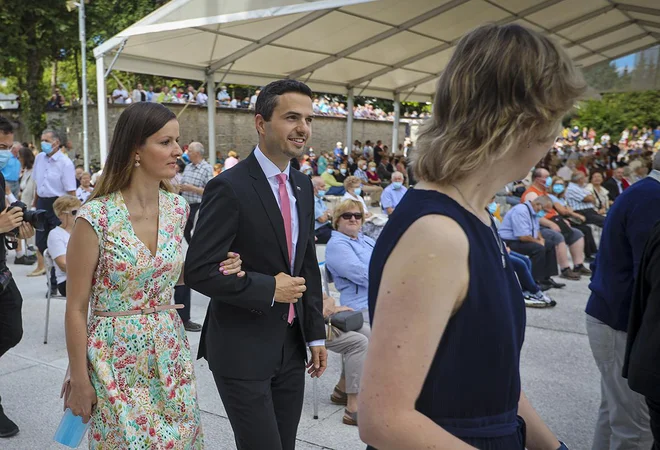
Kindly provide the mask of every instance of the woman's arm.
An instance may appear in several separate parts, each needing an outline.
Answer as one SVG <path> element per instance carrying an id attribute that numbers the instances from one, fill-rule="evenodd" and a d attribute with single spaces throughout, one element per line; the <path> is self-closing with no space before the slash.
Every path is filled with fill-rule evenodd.
<path id="1" fill-rule="evenodd" d="M 526 448 L 529 450 L 555 450 L 559 449 L 561 445 L 555 436 L 546 425 L 529 402 L 522 390 L 521 393 L 518 408 L 518 415 L 524 419 L 527 433 L 526 438 Z"/>
<path id="2" fill-rule="evenodd" d="M 414 223 L 403 236 L 388 259 L 384 269 L 362 382 L 359 398 L 360 436 L 363 441 L 381 450 L 407 450 L 430 449 L 464 450 L 473 448 L 447 432 L 427 417 L 415 410 L 415 405 L 449 318 L 466 295 L 469 278 L 468 263 L 468 242 L 464 232 L 452 219 L 440 216 L 425 216 Z"/>
<path id="3" fill-rule="evenodd" d="M 88 421 L 91 415 L 93 406 L 96 402 L 96 396 L 87 371 L 87 316 L 93 276 L 99 260 L 99 239 L 91 224 L 85 220 L 77 220 L 68 245 L 67 255 L 72 269 L 67 275 L 67 298 L 65 318 L 65 326 L 67 349 L 69 359 L 71 379 L 71 393 L 65 401 L 66 406 L 71 408 L 74 414 L 83 417 L 84 422 Z"/>
<path id="4" fill-rule="evenodd" d="M 334 239 L 334 242 L 330 242 L 326 248 L 326 267 L 332 272 L 334 276 L 338 276 L 346 279 L 360 286 L 368 286 L 369 281 L 368 276 L 368 265 L 363 263 L 359 258 L 351 246 L 346 241 Z"/>

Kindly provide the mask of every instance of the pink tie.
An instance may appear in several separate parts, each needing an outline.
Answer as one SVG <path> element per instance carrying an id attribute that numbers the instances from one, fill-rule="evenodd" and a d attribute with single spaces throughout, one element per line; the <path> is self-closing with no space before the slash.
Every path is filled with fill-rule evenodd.
<path id="1" fill-rule="evenodd" d="M 285 173 L 281 173 L 276 176 L 279 186 L 279 194 L 282 217 L 283 217 L 285 232 L 287 243 L 289 258 L 289 264 L 291 267 L 293 260 L 292 229 L 292 222 L 290 202 L 287 191 L 286 186 L 287 177 Z M 290 325 L 295 317 L 295 311 L 293 303 L 290 303 L 287 320 Z"/>

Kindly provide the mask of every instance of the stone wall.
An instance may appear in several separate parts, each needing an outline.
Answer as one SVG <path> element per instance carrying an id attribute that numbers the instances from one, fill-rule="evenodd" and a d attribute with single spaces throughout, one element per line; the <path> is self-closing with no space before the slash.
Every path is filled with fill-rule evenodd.
<path id="1" fill-rule="evenodd" d="M 257 142 L 253 113 L 247 110 L 218 108 L 216 115 L 216 150 L 224 156 L 230 150 L 235 150 L 243 157 L 247 156 Z M 207 123 L 208 113 L 206 108 L 190 105 L 184 111 L 184 105 L 167 105 L 179 118 L 180 125 L 181 143 L 186 144 L 196 139 L 208 147 L 208 130 Z M 346 122 L 345 118 L 325 117 L 315 117 L 313 124 L 313 137 L 307 145 L 317 151 L 333 151 L 337 141 L 346 142 Z M 74 107 L 61 111 L 52 111 L 47 113 L 48 126 L 66 131 L 76 153 L 82 157 L 82 117 L 81 108 Z M 391 146 L 393 123 L 384 121 L 353 120 L 353 139 L 363 142 L 367 140 L 382 140 L 384 144 Z M 90 162 L 99 162 L 98 129 L 97 107 L 89 105 L 88 112 Z M 124 105 L 108 105 L 109 140 L 111 140 L 114 128 L 119 116 L 125 107 Z M 17 136 L 18 140 L 29 140 L 27 130 L 20 126 Z M 403 142 L 407 125 L 401 122 L 398 139 Z M 20 121 L 19 113 L 8 113 L 14 119 Z"/>

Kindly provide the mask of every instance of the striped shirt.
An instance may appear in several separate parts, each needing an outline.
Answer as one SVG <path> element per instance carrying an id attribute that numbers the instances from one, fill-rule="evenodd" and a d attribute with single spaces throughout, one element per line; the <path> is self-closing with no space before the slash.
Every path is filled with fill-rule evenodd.
<path id="1" fill-rule="evenodd" d="M 186 166 L 181 180 L 182 184 L 188 184 L 200 188 L 204 188 L 209 181 L 213 178 L 213 168 L 206 160 L 202 160 L 199 164 L 193 164 L 191 163 Z M 188 191 L 180 193 L 189 204 L 197 204 L 202 202 L 202 195 L 195 192 L 186 192 Z"/>
<path id="2" fill-rule="evenodd" d="M 576 184 L 571 182 L 567 187 L 565 197 L 569 207 L 576 211 L 578 211 L 590 209 L 594 209 L 595 207 L 593 203 L 583 201 L 587 196 L 591 196 L 593 194 L 586 189 Z"/>

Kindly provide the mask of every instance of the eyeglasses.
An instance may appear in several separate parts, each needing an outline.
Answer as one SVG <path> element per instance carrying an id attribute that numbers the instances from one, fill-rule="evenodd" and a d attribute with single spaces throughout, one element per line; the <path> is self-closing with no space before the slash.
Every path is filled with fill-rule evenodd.
<path id="1" fill-rule="evenodd" d="M 361 213 L 354 213 L 346 212 L 348 213 L 343 213 L 340 217 L 346 220 L 351 220 L 349 219 L 354 218 L 357 220 L 362 220 L 363 216 L 363 214 Z"/>
<path id="2" fill-rule="evenodd" d="M 63 211 L 64 214 L 71 214 L 72 216 L 76 216 L 78 211 L 79 210 L 73 210 L 69 211 Z"/>

